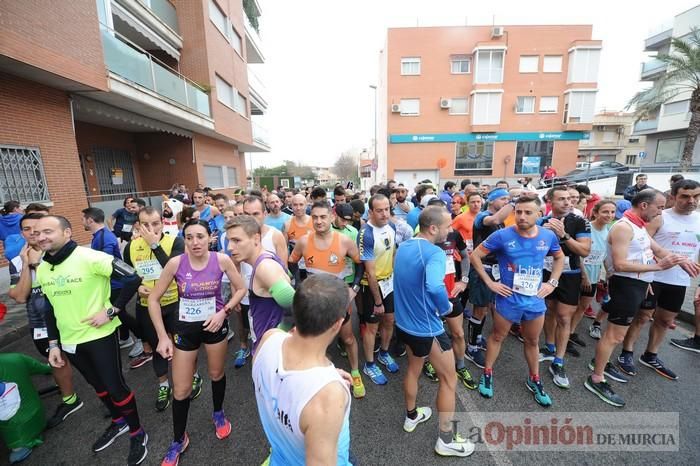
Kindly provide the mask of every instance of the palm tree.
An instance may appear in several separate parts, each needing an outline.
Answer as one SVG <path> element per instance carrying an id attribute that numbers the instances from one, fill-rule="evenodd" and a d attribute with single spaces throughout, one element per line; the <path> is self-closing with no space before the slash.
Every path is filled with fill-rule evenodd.
<path id="1" fill-rule="evenodd" d="M 637 93 L 628 103 L 627 108 L 635 105 L 635 114 L 637 121 L 658 113 L 662 104 L 670 101 L 681 94 L 691 93 L 689 109 L 691 115 L 685 144 L 681 158 L 680 165 L 680 171 L 688 171 L 692 164 L 693 152 L 700 129 L 700 29 L 692 28 L 690 34 L 685 39 L 673 38 L 671 45 L 671 52 L 667 54 L 658 54 L 655 58 L 667 64 L 667 71 L 662 78 L 656 80 L 651 88 Z"/>

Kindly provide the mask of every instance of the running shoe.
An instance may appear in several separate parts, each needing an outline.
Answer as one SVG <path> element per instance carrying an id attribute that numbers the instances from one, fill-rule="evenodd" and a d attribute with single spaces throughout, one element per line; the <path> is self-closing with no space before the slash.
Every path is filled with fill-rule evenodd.
<path id="1" fill-rule="evenodd" d="M 142 351 L 141 354 L 133 358 L 129 363 L 130 369 L 135 369 L 141 367 L 149 362 L 153 360 L 153 354 Z"/>
<path id="2" fill-rule="evenodd" d="M 339 337 L 336 341 L 336 346 L 338 350 L 341 357 L 346 357 L 349 355 L 348 354 L 341 339 Z"/>
<path id="3" fill-rule="evenodd" d="M 595 318 L 597 314 L 592 308 L 590 304 L 584 312 L 584 316 L 588 318 L 595 319 Z"/>
<path id="4" fill-rule="evenodd" d="M 10 464 L 15 464 L 23 461 L 30 456 L 32 452 L 32 448 L 22 447 L 19 448 L 11 449 L 9 457 Z"/>
<path id="5" fill-rule="evenodd" d="M 678 376 L 670 369 L 666 367 L 662 361 L 655 355 L 651 355 L 643 354 L 639 359 L 640 363 L 656 371 L 660 375 L 668 379 L 673 380 L 677 380 Z"/>
<path id="6" fill-rule="evenodd" d="M 580 357 L 580 353 L 574 344 L 570 341 L 568 341 L 567 344 L 565 352 L 570 355 L 574 357 Z"/>
<path id="7" fill-rule="evenodd" d="M 522 343 L 524 343 L 524 339 L 521 332 L 521 326 L 517 324 L 513 324 L 509 330 L 509 334 L 515 337 Z"/>
<path id="8" fill-rule="evenodd" d="M 541 381 L 534 382 L 531 378 L 528 378 L 526 382 L 527 388 L 533 393 L 535 401 L 540 405 L 544 407 L 549 407 L 552 405 L 552 401 L 549 395 L 545 392 Z"/>
<path id="9" fill-rule="evenodd" d="M 375 363 L 370 365 L 366 363 L 363 368 L 363 372 L 372 380 L 372 382 L 378 385 L 385 385 L 388 381 L 377 364 Z"/>
<path id="10" fill-rule="evenodd" d="M 577 333 L 572 333 L 569 338 L 569 342 L 571 342 L 575 344 L 580 347 L 585 347 L 588 345 L 580 337 Z"/>
<path id="11" fill-rule="evenodd" d="M 602 335 L 601 326 L 591 325 L 589 328 L 589 333 L 590 337 L 596 340 L 600 339 Z"/>
<path id="12" fill-rule="evenodd" d="M 591 392 L 598 396 L 600 399 L 609 404 L 616 407 L 621 407 L 625 405 L 624 400 L 611 389 L 608 383 L 604 379 L 602 382 L 598 383 L 593 382 L 592 377 L 589 376 L 584 384 L 585 387 Z"/>
<path id="13" fill-rule="evenodd" d="M 452 441 L 450 443 L 446 443 L 438 436 L 434 450 L 439 456 L 449 456 L 466 457 L 471 455 L 475 449 L 475 445 L 470 441 L 461 437 L 459 434 L 455 434 Z"/>
<path id="14" fill-rule="evenodd" d="M 540 362 L 547 361 L 553 361 L 556 356 L 556 355 L 555 351 L 551 351 L 545 346 L 540 348 L 540 352 L 539 359 Z"/>
<path id="15" fill-rule="evenodd" d="M 633 359 L 633 355 L 630 353 L 626 355 L 620 354 L 617 360 L 617 364 L 620 369 L 627 375 L 631 376 L 635 376 L 637 372 L 636 366 L 634 364 Z"/>
<path id="16" fill-rule="evenodd" d="M 124 340 L 120 339 L 119 342 L 120 349 L 123 349 L 128 348 L 134 345 L 135 343 L 134 339 L 130 336 Z"/>
<path id="17" fill-rule="evenodd" d="M 200 375 L 196 373 L 193 377 L 192 386 L 192 390 L 189 396 L 190 400 L 194 400 L 201 394 L 202 390 L 202 379 Z"/>
<path id="18" fill-rule="evenodd" d="M 469 348 L 465 354 L 465 357 L 474 363 L 479 368 L 483 369 L 485 364 L 485 357 L 483 352 L 478 349 L 474 350 L 469 350 Z"/>
<path id="19" fill-rule="evenodd" d="M 242 367 L 247 363 L 247 359 L 250 355 L 250 350 L 248 347 L 244 348 L 241 347 L 235 354 L 234 367 L 238 369 Z"/>
<path id="20" fill-rule="evenodd" d="M 426 360 L 423 366 L 422 371 L 425 376 L 430 380 L 433 382 L 438 382 L 438 379 L 437 374 L 434 368 L 430 362 L 429 360 Z"/>
<path id="21" fill-rule="evenodd" d="M 399 367 L 391 355 L 387 352 L 380 351 L 378 355 L 377 360 L 385 366 L 390 373 L 395 373 L 399 371 Z"/>
<path id="22" fill-rule="evenodd" d="M 212 418 L 215 428 L 215 434 L 218 439 L 222 440 L 229 436 L 232 430 L 231 422 L 227 419 L 223 410 L 213 412 Z"/>
<path id="23" fill-rule="evenodd" d="M 229 324 L 229 327 L 226 339 L 229 341 L 233 339 L 235 335 L 235 332 Z"/>
<path id="24" fill-rule="evenodd" d="M 466 367 L 456 370 L 457 376 L 458 378 L 467 389 L 472 390 L 477 389 L 477 383 L 473 378 L 471 374 Z"/>
<path id="25" fill-rule="evenodd" d="M 158 391 L 156 405 L 156 411 L 161 412 L 168 408 L 170 404 L 172 395 L 172 388 L 169 386 L 159 386 Z"/>
<path id="26" fill-rule="evenodd" d="M 82 408 L 84 404 L 76 394 L 76 401 L 72 404 L 68 404 L 64 402 L 58 405 L 53 416 L 48 420 L 46 425 L 46 429 L 50 429 L 57 426 L 61 423 L 68 417 Z"/>
<path id="27" fill-rule="evenodd" d="M 678 348 L 693 352 L 700 353 L 700 343 L 696 337 L 692 337 L 685 339 L 671 339 L 670 343 Z"/>
<path id="28" fill-rule="evenodd" d="M 482 336 L 484 335 L 478 335 L 477 338 L 477 347 L 482 350 L 485 351 L 486 351 L 487 347 L 487 339 Z"/>
<path id="29" fill-rule="evenodd" d="M 141 432 L 130 437 L 130 446 L 127 465 L 129 466 L 141 464 L 145 459 L 148 453 L 147 445 L 148 441 L 148 434 L 142 431 Z"/>
<path id="30" fill-rule="evenodd" d="M 482 375 L 479 382 L 478 389 L 480 395 L 486 398 L 493 398 L 493 384 L 492 375 Z"/>
<path id="31" fill-rule="evenodd" d="M 615 381 L 621 383 L 626 383 L 630 381 L 625 377 L 621 371 L 620 371 L 613 365 L 609 362 L 607 362 L 604 371 L 604 375 Z M 595 361 L 596 360 L 592 359 L 588 366 L 591 371 L 595 371 Z"/>
<path id="32" fill-rule="evenodd" d="M 366 391 L 361 376 L 352 376 L 352 390 L 354 398 L 358 399 L 362 398 L 366 395 Z"/>
<path id="33" fill-rule="evenodd" d="M 563 365 L 557 364 L 552 363 L 549 367 L 549 371 L 553 377 L 553 383 L 557 386 L 564 389 L 568 389 L 570 386 L 569 380 Z"/>
<path id="34" fill-rule="evenodd" d="M 129 350 L 128 357 L 130 358 L 134 358 L 140 355 L 144 352 L 144 348 L 141 339 L 136 339 L 134 344 L 130 351 Z"/>
<path id="35" fill-rule="evenodd" d="M 189 444 L 189 438 L 186 432 L 180 442 L 172 442 L 160 466 L 177 466 L 179 462 L 179 458 L 181 454 L 185 452 Z"/>
<path id="36" fill-rule="evenodd" d="M 129 426 L 125 423 L 116 423 L 112 422 L 109 426 L 93 445 L 93 451 L 98 452 L 103 450 L 109 446 L 120 436 L 124 434 L 129 432 Z"/>
<path id="37" fill-rule="evenodd" d="M 432 415 L 432 411 L 430 407 L 416 407 L 417 415 L 416 419 L 411 419 L 407 416 L 406 416 L 403 427 L 404 431 L 410 433 L 414 431 L 417 425 L 428 420 Z"/>

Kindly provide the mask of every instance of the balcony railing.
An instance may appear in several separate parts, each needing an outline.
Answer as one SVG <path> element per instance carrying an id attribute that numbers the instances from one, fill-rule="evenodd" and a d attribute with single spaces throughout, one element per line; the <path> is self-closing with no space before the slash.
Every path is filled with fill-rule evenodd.
<path id="1" fill-rule="evenodd" d="M 100 26 L 102 39 L 105 63 L 108 70 L 131 82 L 150 90 L 169 100 L 173 101 L 207 117 L 211 116 L 208 94 L 197 85 L 163 63 L 117 32 L 101 24 Z"/>
<path id="2" fill-rule="evenodd" d="M 653 59 L 642 64 L 641 76 L 644 77 L 653 75 L 657 73 L 664 72 L 669 64 L 661 60 L 657 59 Z"/>
<path id="3" fill-rule="evenodd" d="M 658 119 L 654 119 L 650 120 L 641 120 L 634 124 L 634 133 L 637 133 L 647 131 L 652 131 L 657 129 L 658 125 Z"/>
<path id="4" fill-rule="evenodd" d="M 253 121 L 251 122 L 252 130 L 253 141 L 268 147 L 270 147 L 269 136 L 266 128 Z"/>
<path id="5" fill-rule="evenodd" d="M 257 74 L 252 70 L 251 66 L 247 66 L 249 86 L 253 88 L 257 91 L 263 96 L 266 92 L 266 86 Z"/>
<path id="6" fill-rule="evenodd" d="M 179 30 L 176 9 L 168 0 L 138 0 L 148 8 L 159 18 L 174 31 L 179 34 Z"/>

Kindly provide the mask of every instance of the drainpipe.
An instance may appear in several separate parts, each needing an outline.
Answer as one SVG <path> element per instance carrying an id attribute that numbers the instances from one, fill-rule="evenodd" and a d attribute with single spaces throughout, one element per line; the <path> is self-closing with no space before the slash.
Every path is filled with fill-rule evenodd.
<path id="1" fill-rule="evenodd" d="M 191 139 L 192 155 L 192 164 L 195 164 L 196 162 L 195 152 L 194 139 L 194 134 L 193 134 Z"/>
<path id="2" fill-rule="evenodd" d="M 74 108 L 73 106 L 74 102 L 72 98 L 73 97 L 69 97 L 69 103 L 70 107 L 71 119 L 72 129 L 74 137 L 74 139 L 76 135 L 75 133 L 74 112 Z"/>

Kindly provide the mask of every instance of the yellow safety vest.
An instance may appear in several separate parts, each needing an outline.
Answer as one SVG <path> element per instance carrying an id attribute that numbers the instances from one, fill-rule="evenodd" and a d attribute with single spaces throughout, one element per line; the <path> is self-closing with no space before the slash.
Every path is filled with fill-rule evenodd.
<path id="1" fill-rule="evenodd" d="M 139 276 L 142 277 L 142 285 L 150 289 L 154 289 L 156 281 L 161 276 L 162 268 L 155 255 L 150 247 L 142 237 L 131 241 L 129 253 L 131 261 Z M 175 280 L 173 280 L 160 300 L 161 307 L 173 303 L 178 302 L 178 289 Z M 159 243 L 167 255 L 170 256 L 175 239 L 173 235 L 163 235 Z M 140 298 L 140 302 L 142 306 L 147 306 L 148 302 L 147 298 Z"/>

